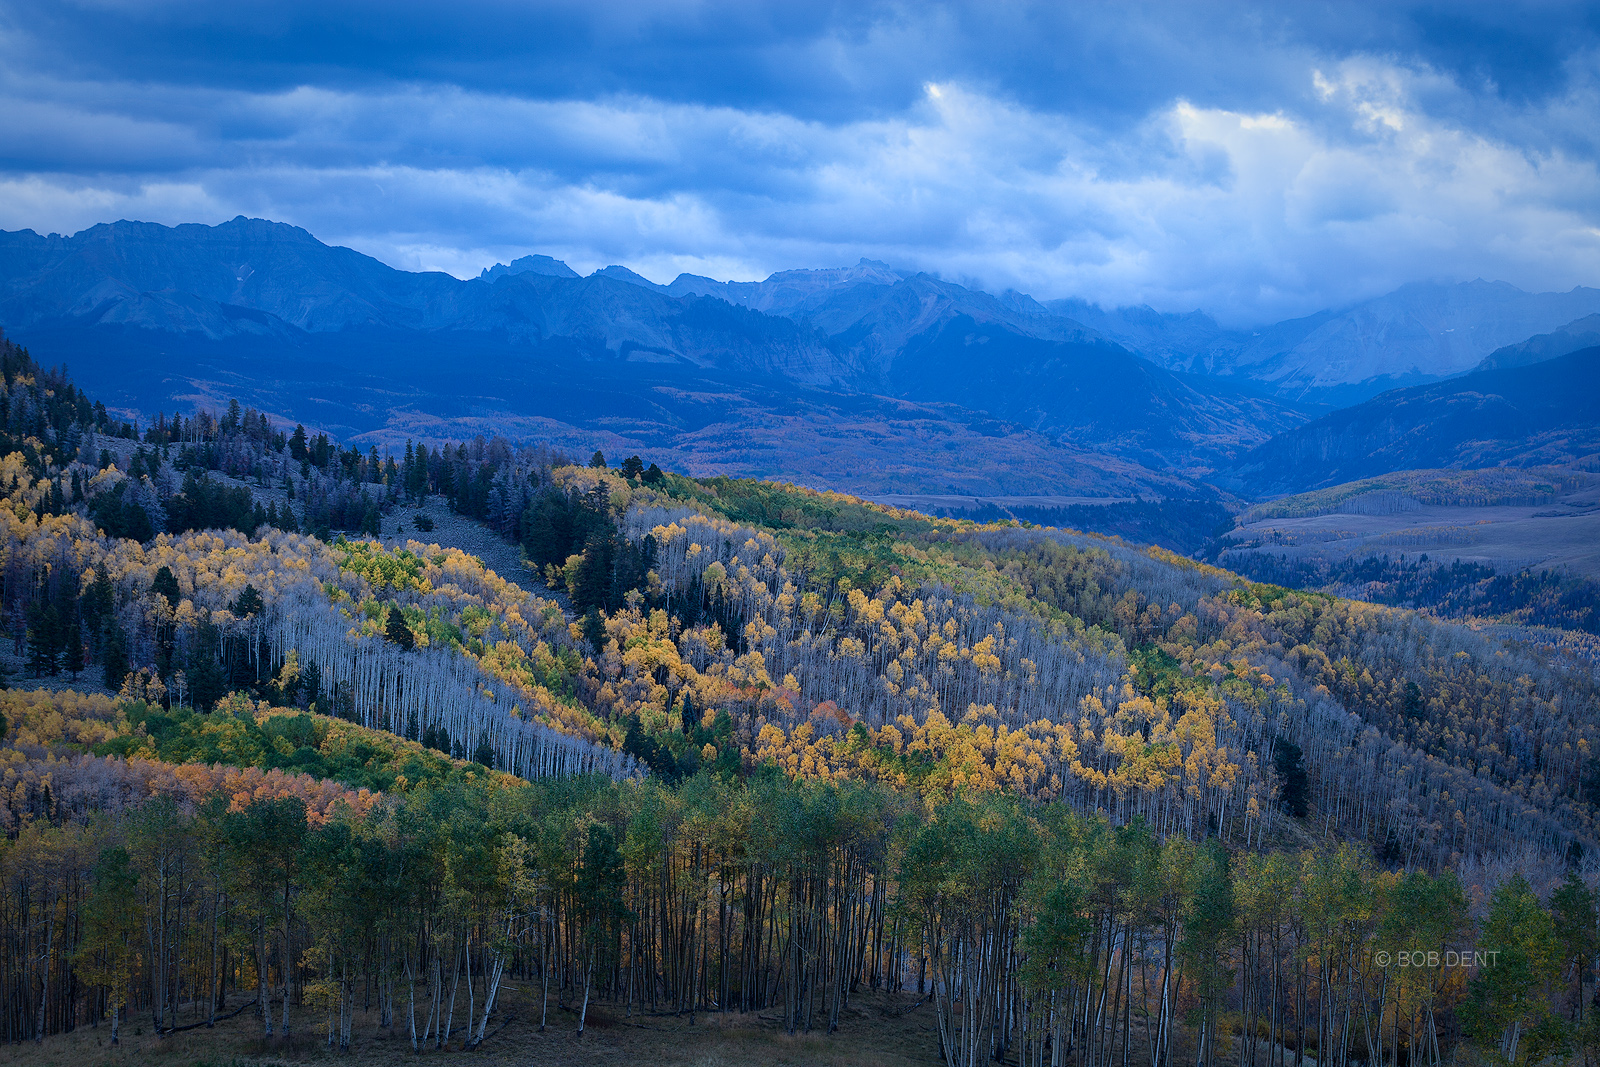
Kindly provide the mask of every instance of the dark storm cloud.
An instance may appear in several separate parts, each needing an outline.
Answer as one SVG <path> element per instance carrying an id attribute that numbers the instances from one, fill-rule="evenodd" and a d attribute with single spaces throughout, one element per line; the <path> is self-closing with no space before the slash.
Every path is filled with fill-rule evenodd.
<path id="1" fill-rule="evenodd" d="M 1485 274 L 1540 288 L 1600 281 L 1600 186 L 1595 178 L 1600 24 L 1593 5 L 1194 4 L 302 3 L 235 5 L 104 2 L 0 5 L 0 226 L 68 230 L 121 215 L 167 222 L 219 219 L 240 212 L 284 219 L 399 264 L 472 273 L 490 259 L 543 250 L 588 268 L 619 260 L 658 278 L 686 269 L 728 277 L 871 256 L 1039 294 L 1210 308 L 1242 320 L 1312 309 L 1423 277 Z"/>

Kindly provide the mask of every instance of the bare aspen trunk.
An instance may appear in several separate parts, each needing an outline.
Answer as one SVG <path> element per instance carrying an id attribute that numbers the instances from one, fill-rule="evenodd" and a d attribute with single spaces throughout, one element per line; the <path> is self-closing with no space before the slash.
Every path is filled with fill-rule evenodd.
<path id="1" fill-rule="evenodd" d="M 586 1014 L 590 996 L 591 981 L 594 963 L 594 951 L 592 948 L 584 972 L 584 992 L 577 1033 L 581 1037 L 584 1031 L 586 1020 Z"/>

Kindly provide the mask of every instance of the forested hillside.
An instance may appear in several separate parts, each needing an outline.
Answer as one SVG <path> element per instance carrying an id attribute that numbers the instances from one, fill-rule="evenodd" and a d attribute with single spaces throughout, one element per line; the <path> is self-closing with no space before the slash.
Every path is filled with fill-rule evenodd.
<path id="1" fill-rule="evenodd" d="M 363 452 L 244 409 L 125 426 L 17 347 L 3 352 L 0 603 L 25 687 L 99 679 L 115 696 L 16 693 L 5 696 L 0 1024 L 9 1040 L 35 1040 L 134 1011 L 159 1032 L 253 1010 L 267 1034 L 311 1028 L 336 1049 L 362 1040 L 357 1016 L 422 1048 L 489 1040 L 503 986 L 535 991 L 542 1025 L 582 1025 L 585 1013 L 765 1011 L 789 1031 L 847 1032 L 853 998 L 928 995 L 946 1063 L 1282 1062 L 1287 1049 L 1339 1063 L 1440 1063 L 1465 1042 L 1521 1062 L 1593 1035 L 1576 1013 L 1593 980 L 1595 814 L 1600 803 L 1600 685 L 1591 667 L 1412 613 L 1258 583 L 1165 552 L 1060 529 L 939 519 L 776 483 L 684 477 L 634 456 L 615 466 L 489 440 Z M 523 548 L 544 589 L 529 589 L 423 537 L 386 545 L 369 535 L 418 524 L 408 505 L 436 496 Z M 1494 941 L 1521 970 L 1390 970 L 1376 954 L 1418 944 L 1456 952 Z"/>

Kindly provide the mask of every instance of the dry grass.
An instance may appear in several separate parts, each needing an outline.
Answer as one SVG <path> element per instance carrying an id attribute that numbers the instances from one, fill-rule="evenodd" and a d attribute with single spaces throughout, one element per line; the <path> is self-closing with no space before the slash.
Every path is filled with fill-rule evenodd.
<path id="1" fill-rule="evenodd" d="M 1556 506 L 1426 507 L 1385 517 L 1341 514 L 1261 520 L 1235 530 L 1234 540 L 1260 541 L 1259 551 L 1270 555 L 1348 557 L 1383 553 L 1412 555 L 1427 552 L 1433 560 L 1479 562 L 1509 573 L 1524 567 L 1560 569 L 1581 577 L 1600 578 L 1600 512 L 1589 495 L 1576 495 Z M 1225 553 L 1219 563 L 1228 568 L 1230 555 Z"/>
<path id="2" fill-rule="evenodd" d="M 472 1063 L 524 1067 L 643 1064 L 653 1067 L 737 1067 L 760 1064 L 830 1067 L 931 1065 L 939 1063 L 932 1008 L 908 996 L 858 995 L 852 1002 L 837 1033 L 784 1034 L 775 1012 L 743 1014 L 699 1014 L 691 1025 L 687 1016 L 627 1016 L 618 1008 L 591 1005 L 586 1033 L 576 1036 L 576 1015 L 552 1007 L 548 1031 L 538 1033 L 537 984 L 527 990 L 512 988 L 503 999 L 496 1018 L 515 1017 L 501 1031 L 491 1022 L 491 1036 L 471 1056 Z M 0 1047 L 0 1064 L 26 1064 L 30 1067 L 116 1067 L 129 1064 L 156 1067 L 254 1067 L 325 1062 L 367 1067 L 414 1061 L 435 1064 L 455 1062 L 461 1052 L 458 1038 L 450 1049 L 413 1054 L 402 1026 L 393 1035 L 375 1030 L 376 1015 L 357 1017 L 349 1056 L 327 1051 L 323 1032 L 304 1012 L 293 1018 L 297 1031 L 289 1041 L 262 1038 L 258 1016 L 248 1011 L 209 1030 L 203 1028 L 162 1038 L 151 1036 L 148 1017 L 137 1017 L 124 1024 L 122 1046 L 110 1047 L 108 1026 L 87 1027 L 34 1044 Z"/>

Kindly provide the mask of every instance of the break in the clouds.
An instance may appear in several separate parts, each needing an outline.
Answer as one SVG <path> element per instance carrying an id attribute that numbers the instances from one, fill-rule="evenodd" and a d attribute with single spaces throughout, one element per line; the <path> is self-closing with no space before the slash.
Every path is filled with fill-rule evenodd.
<path id="1" fill-rule="evenodd" d="M 0 5 L 0 227 L 67 232 L 114 218 L 216 222 L 240 213 L 288 221 L 402 267 L 473 275 L 490 262 L 543 251 L 585 270 L 620 262 L 661 281 L 685 270 L 725 279 L 874 258 L 989 287 L 1179 310 L 1201 307 L 1237 322 L 1277 318 L 1376 294 L 1413 279 L 1495 278 L 1536 290 L 1600 283 L 1600 21 L 1591 5 L 1133 5 L 453 4 L 203 4 L 102 2 Z"/>

